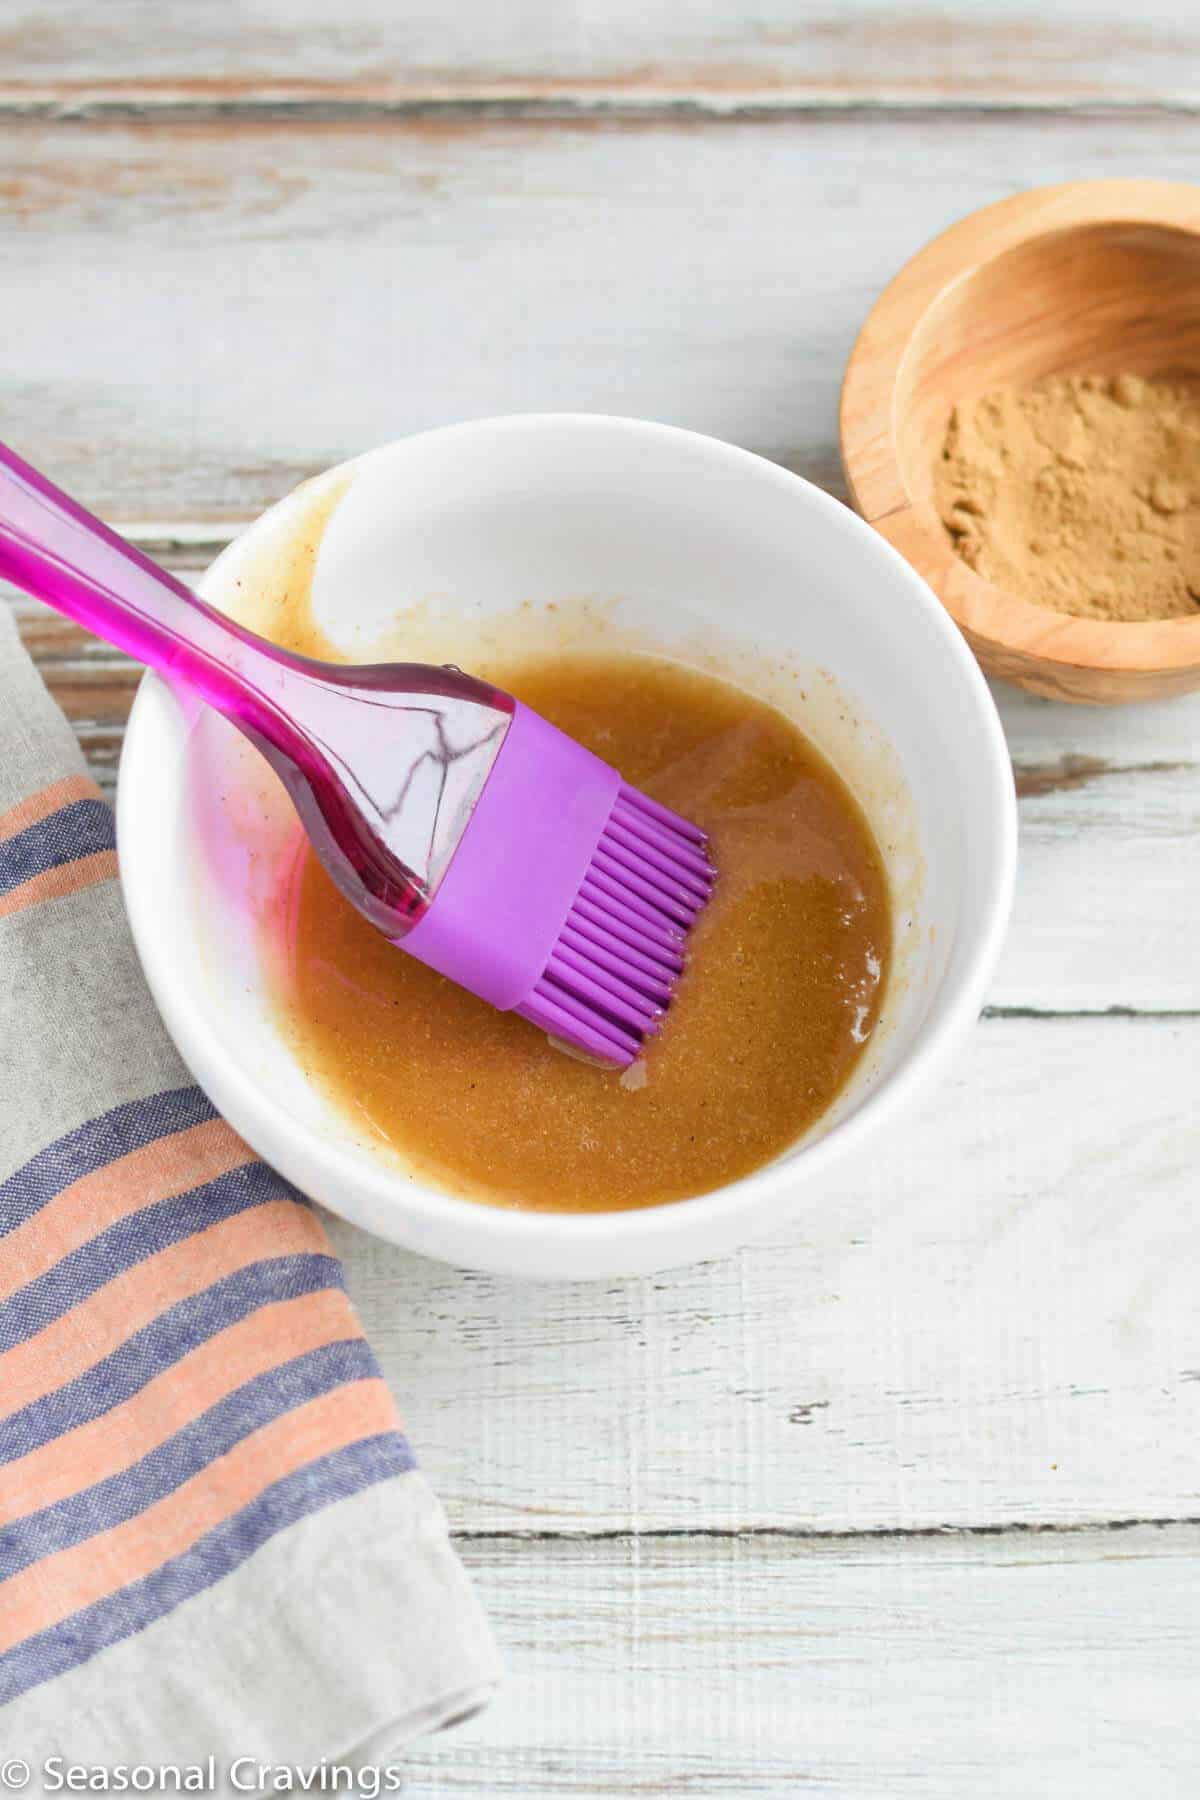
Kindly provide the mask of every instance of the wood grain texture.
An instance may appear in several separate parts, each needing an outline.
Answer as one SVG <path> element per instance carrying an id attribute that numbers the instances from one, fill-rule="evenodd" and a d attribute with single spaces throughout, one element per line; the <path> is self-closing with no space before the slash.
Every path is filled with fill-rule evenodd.
<path id="1" fill-rule="evenodd" d="M 1196 697 L 1111 709 L 1090 709 L 1019 696 L 1017 690 L 995 683 L 1021 794 L 1019 868 L 1012 922 L 987 1001 L 993 1006 L 1054 1012 L 1104 1012 L 1115 1007 L 1163 1013 L 1200 1011 L 1200 972 L 1187 897 L 1200 877 L 1200 707 Z"/>
<path id="2" fill-rule="evenodd" d="M 101 7 L 61 0 L 49 7 L 13 0 L 0 27 L 0 67 L 9 104 L 138 106 L 256 99 L 277 105 L 351 101 L 426 105 L 466 100 L 531 105 L 707 108 L 957 100 L 977 105 L 1196 102 L 1200 30 L 1189 12 L 1160 0 L 1135 12 L 1113 0 L 1062 0 L 1040 11 L 1023 0 L 986 0 L 952 10 L 931 4 L 900 7 L 871 0 L 763 0 L 738 9 L 721 0 L 694 0 L 686 7 L 635 0 L 516 0 L 516 4 L 446 6 L 434 0 L 353 0 L 333 14 L 316 0 L 241 0 L 219 8 L 162 0 L 149 33 L 141 0 L 109 0 Z"/>
<path id="3" fill-rule="evenodd" d="M 491 1709 L 466 1726 L 414 1749 L 405 1762 L 408 1800 L 436 1800 L 469 1793 L 523 1800 L 538 1794 L 609 1800 L 616 1796 L 743 1796 L 772 1800 L 806 1794 L 864 1800 L 1123 1800 L 1190 1800 L 1200 1785 L 1200 1735 L 1193 1702 L 1200 1671 L 1200 1531 L 1178 1529 L 1067 1536 L 814 1544 L 748 1539 L 589 1544 L 493 1542 L 465 1546 L 467 1559 L 507 1650 L 509 1680 Z"/>
<path id="4" fill-rule="evenodd" d="M 662 125 L 432 122 L 146 124 L 0 126 L 0 194 L 7 245 L 0 392 L 7 436 L 107 516 L 148 520 L 244 518 L 311 471 L 389 437 L 468 415 L 543 408 L 619 411 L 663 418 L 742 443 L 837 488 L 836 405 L 841 369 L 870 302 L 913 249 L 959 214 L 1015 188 L 1057 177 L 1125 171 L 1188 178 L 1195 172 L 1190 134 L 1169 119 L 1043 121 L 1003 116 Z"/>
<path id="5" fill-rule="evenodd" d="M 764 1242 L 725 1260 L 650 1278 L 613 1283 L 529 1285 L 438 1267 L 339 1225 L 333 1229 L 369 1333 L 406 1407 L 408 1427 L 458 1529 L 568 1531 L 773 1527 L 840 1530 L 1200 1516 L 1200 1321 L 1194 1303 L 1195 1184 L 1200 1128 L 1192 1100 L 1200 1021 L 988 1019 L 978 1028 L 958 1069 L 913 1122 L 892 1134 L 886 1159 L 848 1169 Z"/>

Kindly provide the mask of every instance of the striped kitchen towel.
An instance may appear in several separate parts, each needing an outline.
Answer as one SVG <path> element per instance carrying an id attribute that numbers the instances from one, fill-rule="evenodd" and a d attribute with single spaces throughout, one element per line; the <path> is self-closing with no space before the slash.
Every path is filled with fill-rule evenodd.
<path id="1" fill-rule="evenodd" d="M 0 604 L 0 1747 L 32 1763 L 56 1754 L 84 1763 L 226 1763 L 237 1755 L 288 1765 L 330 1758 L 383 1758 L 409 1738 L 477 1709 L 497 1677 L 491 1640 L 434 1498 L 420 1476 L 314 1210 L 239 1140 L 189 1080 L 162 1028 L 139 971 L 117 888 L 112 817 Z"/>

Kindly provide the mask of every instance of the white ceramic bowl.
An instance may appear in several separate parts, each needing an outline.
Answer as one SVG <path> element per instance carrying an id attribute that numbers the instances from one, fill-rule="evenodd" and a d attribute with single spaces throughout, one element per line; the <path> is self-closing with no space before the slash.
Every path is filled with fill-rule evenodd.
<path id="1" fill-rule="evenodd" d="M 577 1216 L 497 1209 L 437 1192 L 370 1148 L 304 1075 L 274 1024 L 258 914 L 296 829 L 275 778 L 235 730 L 153 676 L 141 685 L 122 757 L 118 812 L 119 853 L 129 914 L 151 988 L 183 1056 L 210 1097 L 248 1142 L 303 1190 L 360 1225 L 414 1249 L 459 1264 L 538 1277 L 604 1277 L 652 1270 L 718 1254 L 769 1230 L 797 1208 L 819 1206 L 827 1174 L 898 1128 L 975 1020 L 1002 941 L 1015 873 L 1015 801 L 1005 742 L 989 692 L 963 640 L 927 586 L 884 540 L 839 503 L 785 470 L 722 442 L 656 424 L 592 415 L 526 415 L 464 424 L 402 440 L 361 457 L 320 547 L 313 606 L 328 633 L 348 655 L 391 654 L 471 665 L 497 646 L 650 649 L 720 673 L 790 711 L 848 779 L 870 817 L 889 866 L 896 909 L 897 961 L 880 1025 L 852 1082 L 821 1125 L 765 1169 L 712 1193 L 648 1210 Z M 288 540 L 307 504 L 303 489 L 263 516 L 221 556 L 202 584 L 207 597 L 235 611 L 243 587 Z"/>

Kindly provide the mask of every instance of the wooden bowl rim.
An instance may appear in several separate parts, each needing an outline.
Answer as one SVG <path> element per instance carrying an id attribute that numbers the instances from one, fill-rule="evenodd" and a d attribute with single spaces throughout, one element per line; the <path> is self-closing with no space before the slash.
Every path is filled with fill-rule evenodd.
<path id="1" fill-rule="evenodd" d="M 1063 183 L 1025 191 L 971 212 L 931 240 L 906 263 L 874 304 L 855 341 L 844 373 L 839 408 L 839 440 L 843 469 L 856 511 L 891 541 L 902 535 L 905 555 L 923 575 L 922 552 L 935 568 L 948 549 L 944 532 L 911 499 L 903 479 L 896 441 L 894 401 L 899 374 L 913 336 L 930 307 L 956 282 L 999 257 L 1039 237 L 1086 225 L 1162 226 L 1200 237 L 1200 185 L 1143 178 L 1104 178 Z M 1146 622 L 1107 621 L 1076 617 L 1034 604 L 987 581 L 956 558 L 961 595 L 938 595 L 956 621 L 978 645 L 1023 654 L 1034 662 L 1084 670 L 1154 673 L 1200 668 L 1200 617 Z M 979 255 L 980 225 L 987 227 L 987 255 Z"/>

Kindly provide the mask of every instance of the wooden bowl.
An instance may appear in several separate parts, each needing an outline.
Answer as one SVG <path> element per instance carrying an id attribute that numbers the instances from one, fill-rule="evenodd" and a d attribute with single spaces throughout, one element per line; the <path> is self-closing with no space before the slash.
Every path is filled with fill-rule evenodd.
<path id="1" fill-rule="evenodd" d="M 1076 618 L 1030 603 L 982 579 L 956 555 L 932 502 L 932 480 L 953 406 L 1001 385 L 1025 386 L 1047 376 L 1128 371 L 1144 376 L 1200 372 L 1200 186 L 1132 179 L 1077 182 L 1027 192 L 981 210 L 943 232 L 902 269 L 873 308 L 855 344 L 845 375 L 839 414 L 842 459 L 855 506 L 925 577 L 959 625 L 986 670 L 1045 696 L 1076 701 L 1113 703 L 1180 694 L 1200 686 L 1200 617 L 1133 624 Z"/>

